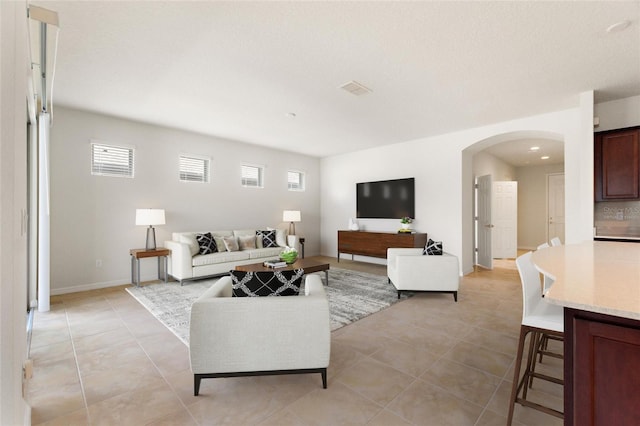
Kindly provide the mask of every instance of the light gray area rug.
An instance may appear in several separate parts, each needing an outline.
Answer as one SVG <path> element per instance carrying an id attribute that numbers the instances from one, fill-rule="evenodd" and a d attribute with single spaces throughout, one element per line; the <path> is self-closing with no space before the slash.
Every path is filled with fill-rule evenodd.
<path id="1" fill-rule="evenodd" d="M 367 273 L 335 268 L 329 270 L 329 286 L 325 288 L 329 302 L 331 327 L 332 331 L 379 311 L 397 302 L 397 293 L 386 277 Z M 182 286 L 177 282 L 155 284 L 139 287 L 130 287 L 125 289 L 179 338 L 188 346 L 190 312 L 192 303 L 219 278 L 189 282 Z M 411 293 L 403 293 L 400 300 L 406 299 Z M 321 276 L 324 283 L 324 272 L 320 272 Z"/>

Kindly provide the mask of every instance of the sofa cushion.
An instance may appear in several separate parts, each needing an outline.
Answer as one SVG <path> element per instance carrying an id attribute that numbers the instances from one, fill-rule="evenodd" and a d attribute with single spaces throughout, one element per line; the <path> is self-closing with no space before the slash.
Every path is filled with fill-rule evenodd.
<path id="1" fill-rule="evenodd" d="M 238 241 L 239 249 L 242 250 L 247 250 L 256 249 L 256 236 L 254 235 L 243 235 L 237 237 Z"/>
<path id="2" fill-rule="evenodd" d="M 225 251 L 225 252 L 214 253 L 206 255 L 197 255 L 192 258 L 192 267 L 202 266 L 222 263 L 231 262 L 235 262 L 245 260 L 249 260 L 249 252 L 244 252 L 240 251 L 230 252 Z"/>
<path id="3" fill-rule="evenodd" d="M 203 234 L 196 234 L 196 239 L 198 243 L 199 247 L 199 254 L 205 255 L 217 252 L 217 247 L 215 241 L 210 233 L 205 233 Z"/>
<path id="4" fill-rule="evenodd" d="M 257 240 L 260 240 L 262 244 L 262 248 L 267 248 L 278 247 L 276 240 L 276 230 L 258 230 L 256 232 Z"/>
<path id="5" fill-rule="evenodd" d="M 230 272 L 232 283 L 232 293 L 233 297 L 280 296 L 295 296 L 299 294 L 301 284 L 304 272 L 301 268 L 296 270 L 281 270 L 252 272 L 238 271 L 232 270 Z"/>
<path id="6" fill-rule="evenodd" d="M 278 257 L 280 253 L 284 250 L 280 247 L 273 247 L 269 248 L 255 249 L 246 251 L 249 255 L 249 259 L 256 259 L 269 258 Z"/>
<path id="7" fill-rule="evenodd" d="M 237 237 L 233 236 L 229 236 L 227 237 L 223 237 L 224 244 L 226 248 L 226 250 L 230 252 L 237 251 L 239 250 L 239 247 Z"/>
<path id="8" fill-rule="evenodd" d="M 442 243 L 441 241 L 437 242 L 432 240 L 433 239 L 428 239 L 428 240 L 423 251 L 423 256 L 424 254 L 431 255 L 442 255 L 443 253 L 443 248 Z"/>

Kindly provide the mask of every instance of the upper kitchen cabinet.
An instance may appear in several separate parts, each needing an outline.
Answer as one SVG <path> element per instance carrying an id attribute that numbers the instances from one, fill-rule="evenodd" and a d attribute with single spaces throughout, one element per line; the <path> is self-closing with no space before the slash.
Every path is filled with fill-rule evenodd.
<path id="1" fill-rule="evenodd" d="M 594 134 L 595 145 L 594 156 L 595 162 L 594 166 L 595 178 L 595 201 L 640 200 L 640 127 L 629 128 L 596 133 Z"/>

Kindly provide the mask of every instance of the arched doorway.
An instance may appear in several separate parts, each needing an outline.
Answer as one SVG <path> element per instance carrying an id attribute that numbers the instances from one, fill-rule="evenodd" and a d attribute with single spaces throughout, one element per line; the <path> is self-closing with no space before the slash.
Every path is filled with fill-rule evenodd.
<path id="1" fill-rule="evenodd" d="M 535 208 L 526 208 L 518 215 L 520 224 L 518 228 L 518 238 L 523 230 L 531 229 L 536 238 L 546 238 L 547 206 L 547 174 L 560 170 L 564 172 L 564 157 L 559 168 L 545 166 L 542 160 L 532 151 L 529 156 L 530 164 L 523 163 L 529 153 L 525 154 L 531 147 L 546 145 L 545 151 L 549 151 L 550 146 L 555 145 L 555 150 L 564 148 L 564 138 L 561 134 L 543 131 L 515 131 L 492 136 L 481 140 L 464 149 L 462 153 L 462 173 L 463 219 L 462 228 L 463 268 L 467 271 L 476 263 L 477 233 L 476 196 L 475 185 L 478 176 L 494 175 L 493 181 L 517 181 L 518 177 L 535 192 L 525 188 L 524 205 L 529 206 L 533 204 Z M 529 241 L 524 244 L 528 249 L 532 243 Z M 515 162 L 518 157 L 521 162 Z M 539 232 L 542 226 L 544 232 Z M 477 160 L 482 157 L 482 161 Z"/>

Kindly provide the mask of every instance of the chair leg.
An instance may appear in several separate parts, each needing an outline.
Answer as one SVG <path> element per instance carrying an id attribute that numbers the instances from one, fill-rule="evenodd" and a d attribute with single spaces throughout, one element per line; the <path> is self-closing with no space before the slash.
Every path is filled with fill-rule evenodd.
<path id="1" fill-rule="evenodd" d="M 532 379 L 531 373 L 535 365 L 535 357 L 536 353 L 535 350 L 537 343 L 538 345 L 539 334 L 538 332 L 531 330 L 531 335 L 529 343 L 529 347 L 527 359 L 526 369 L 523 375 L 522 380 L 524 385 L 522 399 L 527 399 L 528 384 Z"/>
<path id="2" fill-rule="evenodd" d="M 510 400 L 509 409 L 507 420 L 507 426 L 511 426 L 513 418 L 515 403 L 518 391 L 518 385 L 520 372 L 520 368 L 522 360 L 524 349 L 524 344 L 526 336 L 529 331 L 527 327 L 521 325 L 520 336 L 519 338 L 517 354 L 514 367 L 514 375 Z"/>
<path id="3" fill-rule="evenodd" d="M 401 297 L 401 292 L 399 289 L 397 292 L 397 298 L 400 299 Z"/>
<path id="4" fill-rule="evenodd" d="M 194 396 L 198 396 L 199 394 L 199 390 L 201 382 L 202 377 L 200 375 L 196 374 L 194 376 Z"/>
<path id="5" fill-rule="evenodd" d="M 457 302 L 457 296 L 458 294 L 457 293 L 459 292 L 455 291 L 453 293 L 454 301 Z"/>
<path id="6" fill-rule="evenodd" d="M 324 368 L 321 373 L 322 378 L 323 388 L 326 389 L 327 387 L 327 370 L 328 369 Z"/>

